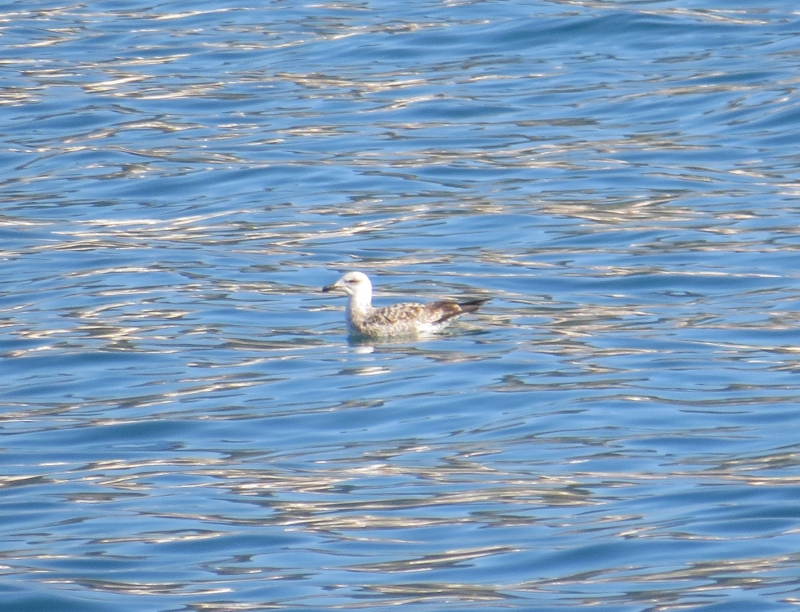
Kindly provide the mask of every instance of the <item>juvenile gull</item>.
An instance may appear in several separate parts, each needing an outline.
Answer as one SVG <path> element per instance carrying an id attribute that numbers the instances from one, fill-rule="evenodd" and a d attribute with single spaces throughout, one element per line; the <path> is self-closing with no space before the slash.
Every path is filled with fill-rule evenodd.
<path id="1" fill-rule="evenodd" d="M 370 279 L 362 272 L 348 272 L 333 284 L 323 287 L 322 291 L 342 290 L 349 296 L 346 312 L 348 328 L 352 335 L 375 337 L 389 337 L 423 335 L 437 332 L 462 315 L 474 312 L 489 299 L 477 299 L 463 302 L 441 301 L 426 304 L 416 303 L 402 303 L 380 308 L 372 307 L 372 285 Z"/>

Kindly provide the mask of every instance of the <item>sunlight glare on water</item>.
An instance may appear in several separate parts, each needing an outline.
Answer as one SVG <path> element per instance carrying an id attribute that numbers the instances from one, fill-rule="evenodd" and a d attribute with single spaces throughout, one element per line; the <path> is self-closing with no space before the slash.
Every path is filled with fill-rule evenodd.
<path id="1" fill-rule="evenodd" d="M 12 4 L 0 9 L 0 168 L 2 423 L 0 446 L 0 610 L 30 611 L 414 609 L 439 610 L 794 610 L 800 602 L 798 365 L 798 156 L 793 128 L 797 117 L 798 11 L 792 2 L 616 1 L 274 3 L 232 6 L 211 0 L 191 3 Z M 343 296 L 319 291 L 351 268 L 370 274 L 379 306 L 399 301 L 491 297 L 491 302 L 432 340 L 359 341 L 346 337 Z"/>

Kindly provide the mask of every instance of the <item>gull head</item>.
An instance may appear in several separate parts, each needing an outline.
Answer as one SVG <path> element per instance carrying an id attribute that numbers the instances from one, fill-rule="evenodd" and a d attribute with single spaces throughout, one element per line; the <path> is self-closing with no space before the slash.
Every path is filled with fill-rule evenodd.
<path id="1" fill-rule="evenodd" d="M 369 279 L 364 273 L 353 271 L 345 274 L 333 284 L 323 287 L 321 291 L 326 292 L 337 290 L 343 291 L 358 302 L 366 303 L 368 306 L 371 302 L 372 286 Z"/>

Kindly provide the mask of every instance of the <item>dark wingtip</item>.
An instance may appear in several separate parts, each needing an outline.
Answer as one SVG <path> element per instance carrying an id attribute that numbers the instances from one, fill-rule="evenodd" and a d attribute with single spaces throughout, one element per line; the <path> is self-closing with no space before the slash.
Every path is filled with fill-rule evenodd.
<path id="1" fill-rule="evenodd" d="M 471 300 L 461 302 L 446 300 L 426 305 L 430 308 L 441 310 L 441 315 L 436 322 L 441 323 L 453 318 L 458 317 L 464 314 L 473 313 L 485 303 L 489 301 L 489 298 L 483 298 L 479 299 Z"/>
<path id="2" fill-rule="evenodd" d="M 458 305 L 463 313 L 470 313 L 474 312 L 480 308 L 484 304 L 489 301 L 490 298 L 481 298 L 479 299 L 471 300 L 463 302 L 459 302 Z"/>

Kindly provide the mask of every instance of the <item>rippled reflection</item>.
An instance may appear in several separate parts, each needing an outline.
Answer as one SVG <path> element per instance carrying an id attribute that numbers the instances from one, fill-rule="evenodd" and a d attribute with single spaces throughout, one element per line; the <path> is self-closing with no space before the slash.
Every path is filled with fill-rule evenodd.
<path id="1" fill-rule="evenodd" d="M 4 605 L 10 610 L 154 610 L 375 609 L 401 605 L 421 610 L 571 608 L 589 606 L 604 610 L 787 609 L 797 607 L 798 456 L 797 161 L 795 140 L 796 16 L 786 3 L 727 6 L 701 2 L 355 3 L 229 7 L 205 0 L 191 6 L 128 4 L 12 6 L 0 11 L 3 212 L 0 216 L 2 403 L 1 527 Z M 349 342 L 340 310 L 317 290 L 337 271 L 361 269 L 382 279 L 376 303 L 470 293 L 492 298 L 479 314 L 429 342 Z"/>

